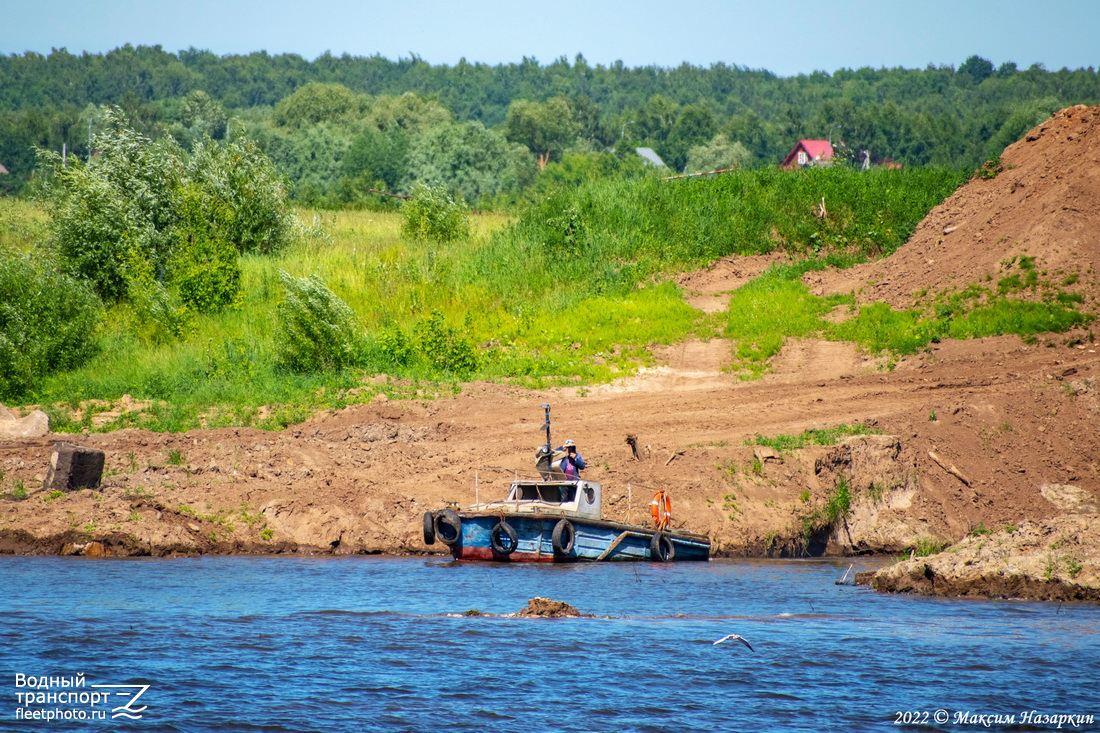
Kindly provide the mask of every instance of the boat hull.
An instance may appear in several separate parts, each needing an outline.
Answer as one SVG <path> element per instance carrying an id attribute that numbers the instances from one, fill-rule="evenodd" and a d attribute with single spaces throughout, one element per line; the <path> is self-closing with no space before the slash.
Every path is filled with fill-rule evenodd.
<path id="1" fill-rule="evenodd" d="M 528 562 L 561 562 L 651 560 L 680 561 L 709 559 L 710 543 L 708 537 L 679 531 L 663 531 L 662 545 L 665 558 L 655 553 L 653 545 L 654 529 L 608 521 L 570 516 L 519 513 L 491 514 L 460 512 L 461 526 L 458 538 L 450 548 L 453 558 L 466 561 Z M 503 520 L 515 531 L 515 549 L 509 553 L 495 549 L 492 539 L 493 529 Z M 564 518 L 571 522 L 574 532 L 573 546 L 565 553 L 555 552 L 553 537 L 555 527 Z"/>

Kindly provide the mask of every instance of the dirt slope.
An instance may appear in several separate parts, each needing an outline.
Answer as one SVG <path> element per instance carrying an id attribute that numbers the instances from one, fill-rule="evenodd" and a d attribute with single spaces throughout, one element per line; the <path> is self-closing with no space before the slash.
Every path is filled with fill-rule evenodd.
<path id="1" fill-rule="evenodd" d="M 817 294 L 857 292 L 861 302 L 885 301 L 897 308 L 908 307 L 941 290 L 960 289 L 972 283 L 992 284 L 1014 270 L 1009 262 L 1018 257 L 1036 257 L 1036 268 L 1059 282 L 1075 274 L 1078 282 L 1064 289 L 1085 294 L 1092 308 L 1096 306 L 1100 277 L 1100 107 L 1077 106 L 1062 110 L 1003 151 L 1001 170 L 992 179 L 975 178 L 933 209 L 902 248 L 886 259 L 841 272 L 807 274 L 805 280 Z"/>

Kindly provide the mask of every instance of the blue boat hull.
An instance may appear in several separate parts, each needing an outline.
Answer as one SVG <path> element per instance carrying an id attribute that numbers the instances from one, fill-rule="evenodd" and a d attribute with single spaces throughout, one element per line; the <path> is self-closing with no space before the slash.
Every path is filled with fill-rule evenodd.
<path id="1" fill-rule="evenodd" d="M 573 526 L 575 540 L 567 553 L 554 552 L 553 535 L 555 527 L 564 517 L 557 515 L 506 513 L 487 514 L 462 512 L 459 536 L 450 549 L 453 557 L 459 560 L 514 562 L 559 562 L 649 560 L 680 561 L 709 559 L 710 543 L 708 537 L 684 532 L 670 531 L 661 533 L 665 557 L 660 557 L 661 550 L 655 550 L 653 539 L 656 530 L 621 523 L 575 517 L 565 517 Z M 514 549 L 509 552 L 507 547 L 494 549 L 492 530 L 503 520 L 514 530 L 516 538 Z"/>

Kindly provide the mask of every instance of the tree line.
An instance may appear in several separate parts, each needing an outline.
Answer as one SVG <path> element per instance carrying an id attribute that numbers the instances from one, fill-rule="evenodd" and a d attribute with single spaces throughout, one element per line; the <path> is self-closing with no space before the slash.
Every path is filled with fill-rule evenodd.
<path id="1" fill-rule="evenodd" d="M 973 55 L 957 67 L 849 69 L 781 77 L 767 71 L 726 64 L 628 67 L 622 64 L 591 65 L 580 55 L 543 64 L 530 57 L 517 63 L 432 65 L 416 56 L 401 59 L 325 54 L 311 61 L 294 54 L 219 55 L 193 48 L 173 53 L 156 46 L 125 46 L 104 54 L 34 53 L 0 56 L 0 161 L 12 174 L 0 178 L 4 190 L 17 193 L 31 180 L 37 164 L 35 146 L 87 158 L 90 141 L 105 126 L 110 108 L 119 107 L 137 131 L 152 138 L 172 137 L 186 148 L 203 139 L 253 139 L 289 180 L 292 195 L 304 204 L 325 205 L 364 204 L 370 187 L 405 193 L 417 182 L 445 184 L 472 204 L 507 200 L 537 187 L 643 168 L 629 153 L 639 146 L 652 147 L 675 171 L 730 166 L 776 165 L 799 138 L 820 138 L 843 144 L 840 157 L 853 160 L 866 149 L 874 162 L 971 167 L 992 156 L 1051 113 L 1070 104 L 1100 102 L 1100 80 L 1094 68 L 1050 71 L 1038 65 L 995 64 Z"/>

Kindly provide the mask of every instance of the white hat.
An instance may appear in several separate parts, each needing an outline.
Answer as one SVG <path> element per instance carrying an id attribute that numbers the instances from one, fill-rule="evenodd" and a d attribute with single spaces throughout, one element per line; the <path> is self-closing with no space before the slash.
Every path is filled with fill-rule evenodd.
<path id="1" fill-rule="evenodd" d="M 576 445 L 575 441 L 571 439 L 566 439 L 563 445 L 565 447 L 571 446 L 575 446 Z"/>

